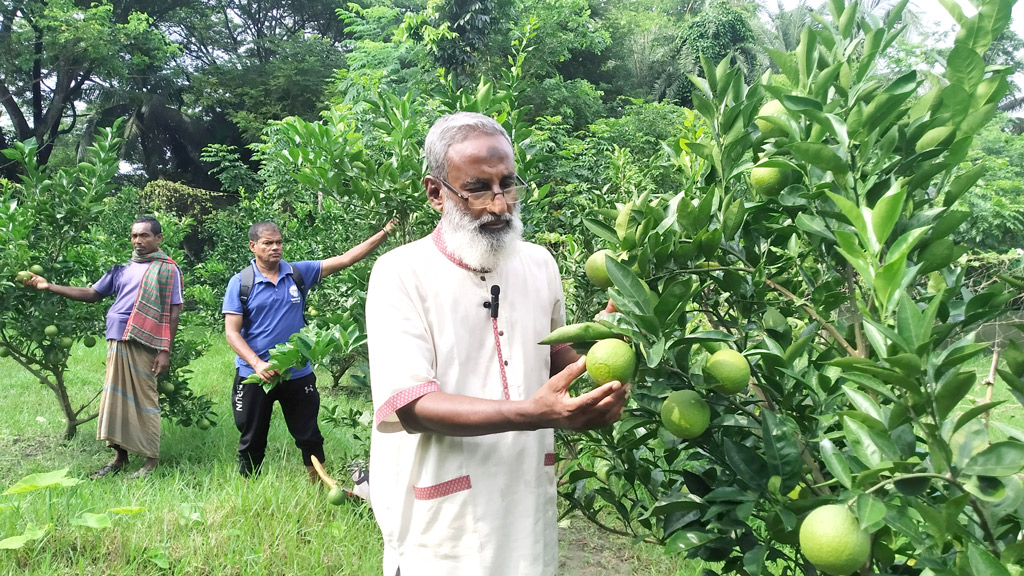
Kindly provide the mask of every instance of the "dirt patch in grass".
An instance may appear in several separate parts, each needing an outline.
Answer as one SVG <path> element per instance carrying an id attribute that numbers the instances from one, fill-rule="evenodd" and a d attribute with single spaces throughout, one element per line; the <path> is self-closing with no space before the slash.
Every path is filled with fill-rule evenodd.
<path id="1" fill-rule="evenodd" d="M 687 571 L 688 562 L 681 558 L 666 557 L 660 547 L 652 544 L 634 543 L 631 539 L 601 530 L 578 514 L 571 514 L 560 524 L 559 537 L 559 564 L 558 575 L 563 576 L 612 576 L 666 574 L 698 574 L 699 567 L 696 572 Z"/>

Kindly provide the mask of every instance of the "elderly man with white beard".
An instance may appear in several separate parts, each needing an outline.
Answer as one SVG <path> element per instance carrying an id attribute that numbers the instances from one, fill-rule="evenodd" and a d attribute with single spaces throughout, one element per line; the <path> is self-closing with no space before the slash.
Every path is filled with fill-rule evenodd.
<path id="1" fill-rule="evenodd" d="M 384 540 L 383 575 L 554 575 L 558 558 L 554 429 L 584 430 L 608 426 L 620 417 L 630 388 L 627 382 L 611 382 L 574 398 L 568 391 L 569 384 L 585 370 L 585 361 L 569 346 L 543 346 L 536 343 L 565 322 L 564 300 L 557 265 L 545 248 L 522 241 L 519 199 L 521 179 L 516 173 L 511 141 L 505 130 L 490 117 L 464 111 L 438 119 L 426 137 L 425 150 L 428 172 L 423 181 L 430 204 L 443 214 L 433 233 L 378 258 L 370 277 L 366 313 L 374 414 L 370 457 L 372 506 Z"/>

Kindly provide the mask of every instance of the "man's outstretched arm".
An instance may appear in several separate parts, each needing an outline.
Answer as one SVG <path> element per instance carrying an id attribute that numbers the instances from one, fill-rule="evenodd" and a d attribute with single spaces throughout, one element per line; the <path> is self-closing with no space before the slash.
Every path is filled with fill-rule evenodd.
<path id="1" fill-rule="evenodd" d="M 41 276 L 33 274 L 31 277 L 21 281 L 25 286 L 34 288 L 41 291 L 47 290 L 56 294 L 73 300 L 93 303 L 102 300 L 104 296 L 91 287 L 80 287 L 66 286 L 49 283 L 46 279 Z"/>
<path id="2" fill-rule="evenodd" d="M 369 255 L 375 249 L 386 240 L 388 236 L 394 227 L 395 221 L 393 220 L 387 223 L 383 229 L 356 246 L 350 249 L 343 254 L 326 259 L 322 261 L 321 279 L 352 265 Z"/>

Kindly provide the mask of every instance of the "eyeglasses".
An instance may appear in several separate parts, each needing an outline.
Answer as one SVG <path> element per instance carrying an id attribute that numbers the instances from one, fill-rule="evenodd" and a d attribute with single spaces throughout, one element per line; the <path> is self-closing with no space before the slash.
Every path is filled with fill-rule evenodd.
<path id="1" fill-rule="evenodd" d="M 462 193 L 443 178 L 437 177 L 440 182 L 453 193 L 460 198 L 466 201 L 471 209 L 485 208 L 491 205 L 497 194 L 501 194 L 506 204 L 513 205 L 519 201 L 519 192 L 527 187 L 527 183 L 517 174 L 514 175 L 518 184 L 502 188 L 500 192 L 495 193 L 492 187 L 486 190 Z"/>

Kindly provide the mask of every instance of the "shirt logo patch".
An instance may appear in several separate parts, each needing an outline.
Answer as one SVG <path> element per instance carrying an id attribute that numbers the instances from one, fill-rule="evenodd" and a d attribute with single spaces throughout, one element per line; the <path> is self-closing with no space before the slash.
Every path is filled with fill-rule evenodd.
<path id="1" fill-rule="evenodd" d="M 300 301 L 299 292 L 298 288 L 294 285 L 289 287 L 289 294 L 291 298 L 292 303 L 299 303 Z"/>

